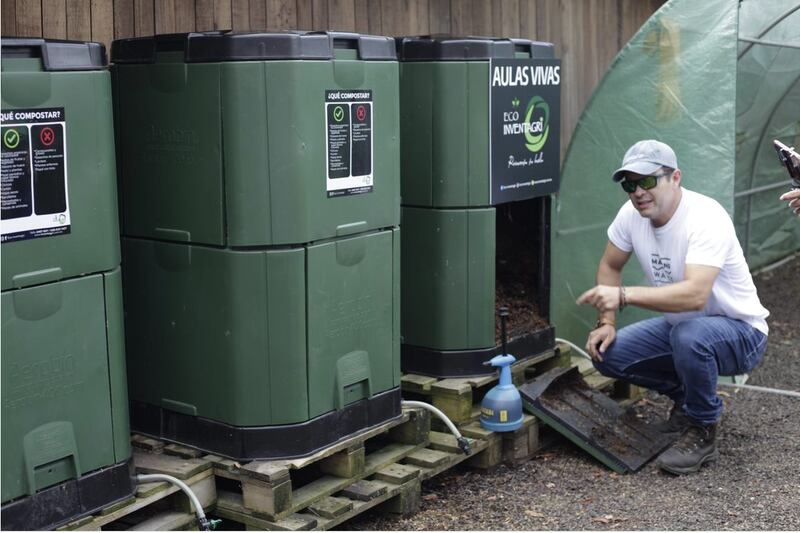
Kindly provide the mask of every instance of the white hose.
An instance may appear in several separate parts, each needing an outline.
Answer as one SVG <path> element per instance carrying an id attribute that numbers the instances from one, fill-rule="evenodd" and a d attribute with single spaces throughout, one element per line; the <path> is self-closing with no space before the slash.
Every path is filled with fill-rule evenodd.
<path id="1" fill-rule="evenodd" d="M 788 396 L 793 397 L 800 397 L 800 392 L 751 385 L 739 384 L 724 382 L 718 382 L 718 386 L 743 389 Z M 557 338 L 554 340 L 568 345 L 582 356 L 591 360 L 591 357 L 583 350 L 573 343 L 563 338 Z"/>
<path id="2" fill-rule="evenodd" d="M 154 482 L 169 482 L 181 489 L 187 495 L 195 509 L 198 523 L 202 530 L 209 530 L 209 522 L 206 517 L 201 504 L 199 500 L 190 487 L 180 480 L 172 476 L 161 474 L 141 474 L 136 476 L 137 482 L 141 483 Z"/>
<path id="3" fill-rule="evenodd" d="M 442 411 L 430 404 L 424 402 L 408 400 L 402 400 L 401 402 L 402 406 L 423 408 L 429 411 L 442 420 L 454 436 L 455 436 L 459 446 L 465 454 L 470 454 L 468 440 L 463 437 L 457 428 L 453 423 Z"/>

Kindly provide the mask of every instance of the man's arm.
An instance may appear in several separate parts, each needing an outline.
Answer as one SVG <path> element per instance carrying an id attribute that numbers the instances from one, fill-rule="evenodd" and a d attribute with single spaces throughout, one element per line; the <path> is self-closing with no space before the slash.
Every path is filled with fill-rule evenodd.
<path id="1" fill-rule="evenodd" d="M 684 277 L 682 281 L 658 287 L 652 287 L 634 286 L 625 288 L 625 303 L 651 310 L 672 313 L 702 310 L 705 306 L 720 269 L 716 267 L 692 264 L 687 264 L 685 268 Z M 606 312 L 618 309 L 620 305 L 620 291 L 618 286 L 599 285 L 585 292 L 578 300 L 578 304 L 591 304 L 602 312 Z"/>

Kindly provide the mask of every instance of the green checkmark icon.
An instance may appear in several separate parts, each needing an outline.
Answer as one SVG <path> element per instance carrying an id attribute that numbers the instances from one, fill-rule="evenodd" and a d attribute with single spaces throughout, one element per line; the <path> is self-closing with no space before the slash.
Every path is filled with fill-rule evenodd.
<path id="1" fill-rule="evenodd" d="M 344 109 L 340 106 L 338 106 L 334 108 L 333 114 L 333 118 L 338 122 L 342 121 L 344 117 Z"/>
<path id="2" fill-rule="evenodd" d="M 20 137 L 18 131 L 14 129 L 9 129 L 4 132 L 3 137 L 3 141 L 6 147 L 10 149 L 14 149 L 18 146 L 20 141 Z"/>

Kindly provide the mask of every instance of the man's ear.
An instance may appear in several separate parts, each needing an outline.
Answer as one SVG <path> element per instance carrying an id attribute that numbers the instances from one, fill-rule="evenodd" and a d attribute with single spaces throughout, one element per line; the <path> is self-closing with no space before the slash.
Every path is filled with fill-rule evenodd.
<path id="1" fill-rule="evenodd" d="M 673 172 L 672 177 L 672 181 L 678 185 L 680 185 L 681 179 L 681 173 L 680 169 L 677 169 Z"/>

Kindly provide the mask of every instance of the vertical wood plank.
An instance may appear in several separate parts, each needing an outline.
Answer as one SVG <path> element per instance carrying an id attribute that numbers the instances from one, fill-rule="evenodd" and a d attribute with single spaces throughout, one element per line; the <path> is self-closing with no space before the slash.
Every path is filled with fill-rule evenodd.
<path id="1" fill-rule="evenodd" d="M 297 0 L 295 4 L 296 8 L 297 29 L 304 30 L 310 30 L 313 26 L 313 5 L 312 0 Z"/>
<path id="2" fill-rule="evenodd" d="M 520 17 L 519 20 L 519 35 L 523 38 L 535 40 L 542 40 L 537 37 L 536 24 L 536 7 L 535 0 L 519 0 Z"/>
<path id="3" fill-rule="evenodd" d="M 354 0 L 355 22 L 355 32 L 363 34 L 370 33 L 369 24 L 369 0 Z"/>
<path id="4" fill-rule="evenodd" d="M 15 0 L 0 0 L 0 19 L 2 27 L 2 36 L 17 36 L 16 11 L 16 4 Z"/>
<path id="5" fill-rule="evenodd" d="M 339 31 L 355 31 L 356 25 L 356 19 L 355 4 L 353 0 L 329 0 L 328 9 L 328 29 Z"/>
<path id="6" fill-rule="evenodd" d="M 451 9 L 450 0 L 429 0 L 428 10 L 429 30 L 431 34 L 447 34 L 451 33 Z"/>
<path id="7" fill-rule="evenodd" d="M 249 0 L 249 25 L 251 30 L 264 30 L 267 28 L 266 13 L 266 0 Z"/>
<path id="8" fill-rule="evenodd" d="M 136 36 L 146 36 L 153 35 L 155 30 L 154 15 L 154 0 L 134 0 L 134 27 Z"/>
<path id="9" fill-rule="evenodd" d="M 107 54 L 110 54 L 110 49 L 114 34 L 114 22 L 113 3 L 107 0 L 91 0 L 91 40 L 102 43 L 106 46 Z"/>
<path id="10" fill-rule="evenodd" d="M 620 8 L 622 20 L 622 30 L 619 41 L 620 48 L 626 44 L 641 27 L 653 13 L 659 9 L 665 2 L 664 0 L 620 0 L 621 8 Z"/>
<path id="11" fill-rule="evenodd" d="M 312 29 L 317 30 L 324 30 L 328 28 L 329 12 L 327 0 L 311 0 L 312 14 Z"/>
<path id="12" fill-rule="evenodd" d="M 197 31 L 209 31 L 215 29 L 214 0 L 194 0 L 195 6 L 195 23 Z"/>
<path id="13" fill-rule="evenodd" d="M 471 0 L 450 0 L 451 17 L 450 21 L 452 34 L 458 36 L 467 36 L 475 33 L 473 30 Z"/>
<path id="14" fill-rule="evenodd" d="M 42 0 L 42 33 L 44 38 L 67 39 L 67 25 L 66 0 Z"/>
<path id="15" fill-rule="evenodd" d="M 497 0 L 493 3 L 493 28 L 495 36 L 511 38 L 519 37 L 519 31 L 520 9 L 519 0 Z M 495 9 L 497 12 L 495 16 Z"/>
<path id="16" fill-rule="evenodd" d="M 430 26 L 429 0 L 411 0 L 409 3 L 409 33 L 415 35 L 427 35 L 431 33 Z"/>
<path id="17" fill-rule="evenodd" d="M 297 3 L 293 0 L 267 0 L 266 9 L 267 28 L 275 30 L 297 29 L 298 25 L 297 14 Z M 323 28 L 327 28 L 327 14 Z M 315 4 L 319 1 L 325 0 L 315 0 Z"/>
<path id="18" fill-rule="evenodd" d="M 249 0 L 232 0 L 232 13 L 231 17 L 232 25 L 232 29 L 236 31 L 246 31 L 250 29 L 250 9 Z"/>
<path id="19" fill-rule="evenodd" d="M 154 18 L 155 34 L 176 33 L 176 25 L 175 0 L 156 0 L 154 7 Z"/>
<path id="20" fill-rule="evenodd" d="M 478 36 L 493 36 L 494 32 L 493 26 L 492 7 L 492 2 L 488 2 L 484 0 L 471 0 L 472 22 L 471 34 Z"/>
<path id="21" fill-rule="evenodd" d="M 408 3 L 403 0 L 381 0 L 381 24 L 383 33 L 392 36 L 400 36 L 408 34 L 403 28 L 407 27 L 404 19 L 408 16 L 403 5 Z"/>
<path id="22" fill-rule="evenodd" d="M 214 0 L 214 29 L 221 30 L 228 30 L 232 28 L 232 9 L 231 0 Z"/>
<path id="23" fill-rule="evenodd" d="M 113 6 L 114 18 L 114 38 L 117 39 L 132 37 L 135 35 L 135 17 L 133 0 L 114 0 Z"/>
<path id="24" fill-rule="evenodd" d="M 16 24 L 17 36 L 22 37 L 42 37 L 42 7 L 41 0 L 17 0 L 16 5 Z"/>
<path id="25" fill-rule="evenodd" d="M 174 0 L 175 4 L 174 8 L 175 26 L 175 31 L 181 33 L 188 32 L 192 32 L 196 30 L 195 19 L 195 4 L 194 0 Z"/>
<path id="26" fill-rule="evenodd" d="M 67 26 L 67 39 L 86 41 L 91 40 L 91 16 L 90 3 L 85 0 L 67 0 L 66 3 L 67 14 L 66 18 Z"/>

